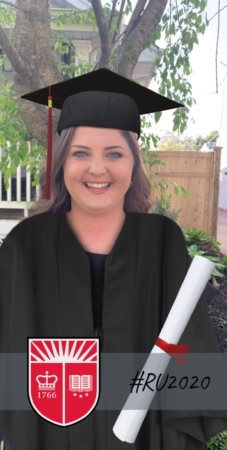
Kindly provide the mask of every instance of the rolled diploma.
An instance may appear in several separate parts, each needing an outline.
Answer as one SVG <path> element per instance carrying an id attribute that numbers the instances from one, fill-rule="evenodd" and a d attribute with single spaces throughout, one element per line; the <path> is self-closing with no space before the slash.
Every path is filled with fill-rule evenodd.
<path id="1" fill-rule="evenodd" d="M 195 255 L 180 289 L 161 331 L 158 337 L 169 343 L 177 345 L 181 337 L 208 281 L 215 266 L 214 263 L 203 257 Z M 123 442 L 134 443 L 141 426 L 156 392 L 146 389 L 141 393 L 130 393 L 128 398 L 113 427 L 114 434 Z M 164 374 L 170 360 L 171 356 L 157 346 L 155 344 L 141 372 L 147 373 L 151 372 L 156 374 L 160 373 Z M 154 361 L 151 357 L 151 353 L 161 353 L 166 355 L 162 358 L 156 358 L 159 360 L 154 369 Z M 133 404 L 137 404 L 141 409 L 137 410 L 131 409 Z M 184 345 L 188 345 L 185 341 Z"/>

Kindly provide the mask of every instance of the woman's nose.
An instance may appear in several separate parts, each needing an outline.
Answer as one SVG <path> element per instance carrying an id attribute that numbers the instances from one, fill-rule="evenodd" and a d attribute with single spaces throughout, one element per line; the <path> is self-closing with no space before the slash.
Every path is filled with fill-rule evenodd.
<path id="1" fill-rule="evenodd" d="M 99 173 L 104 171 L 104 172 L 106 171 L 105 164 L 105 160 L 104 162 L 103 158 L 95 157 L 97 158 L 92 158 L 91 162 L 90 163 L 89 172 L 94 172 L 94 171 Z"/>

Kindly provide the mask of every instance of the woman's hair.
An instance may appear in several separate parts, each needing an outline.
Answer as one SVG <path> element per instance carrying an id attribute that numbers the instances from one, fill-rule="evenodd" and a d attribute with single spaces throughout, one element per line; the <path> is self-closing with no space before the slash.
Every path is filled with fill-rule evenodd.
<path id="1" fill-rule="evenodd" d="M 57 133 L 53 147 L 52 171 L 51 178 L 51 199 L 47 201 L 44 197 L 45 187 L 45 169 L 42 170 L 40 174 L 40 198 L 36 202 L 34 198 L 33 199 L 34 204 L 30 210 L 29 216 L 47 212 L 68 212 L 71 208 L 71 197 L 65 186 L 63 175 L 63 164 L 69 149 L 72 138 L 76 128 L 73 126 L 62 130 L 60 137 Z M 124 212 L 133 212 L 148 213 L 152 203 L 150 198 L 151 192 L 151 183 L 146 173 L 141 156 L 141 151 L 135 134 L 127 130 L 119 130 L 121 134 L 126 140 L 132 152 L 134 159 L 134 166 L 131 179 L 133 183 L 126 193 L 123 208 Z"/>

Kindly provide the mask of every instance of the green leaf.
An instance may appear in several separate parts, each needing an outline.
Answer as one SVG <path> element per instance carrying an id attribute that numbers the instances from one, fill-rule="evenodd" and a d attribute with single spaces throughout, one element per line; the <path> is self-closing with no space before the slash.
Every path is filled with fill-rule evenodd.
<path id="1" fill-rule="evenodd" d="M 160 164 L 160 159 L 156 159 L 151 162 L 151 166 L 152 166 L 156 164 Z"/>
<path id="2" fill-rule="evenodd" d="M 181 123 L 180 125 L 179 132 L 180 130 L 180 134 L 181 134 L 185 131 L 186 127 L 185 123 Z"/>
<path id="3" fill-rule="evenodd" d="M 155 34 L 156 36 L 156 40 L 160 40 L 161 36 L 161 34 L 162 28 L 160 24 L 158 24 L 157 28 L 156 26 Z"/>
<path id="4" fill-rule="evenodd" d="M 158 111 L 160 112 L 155 112 L 154 115 L 155 123 L 158 123 L 159 119 L 160 120 L 162 113 L 162 111 Z"/>
<path id="5" fill-rule="evenodd" d="M 127 5 L 130 13 L 131 11 L 132 13 L 132 2 L 129 0 L 127 0 Z"/>
<path id="6" fill-rule="evenodd" d="M 3 148 L 6 144 L 6 137 L 4 135 L 0 135 L 0 144 Z"/>
<path id="7" fill-rule="evenodd" d="M 5 176 L 8 180 L 11 176 L 11 169 L 8 167 L 5 172 Z"/>
<path id="8" fill-rule="evenodd" d="M 168 14 L 164 14 L 162 18 L 162 23 L 164 24 L 169 21 L 170 16 Z"/>
<path id="9" fill-rule="evenodd" d="M 194 0 L 193 3 L 196 8 L 200 7 L 199 6 L 199 0 Z"/>
<path id="10" fill-rule="evenodd" d="M 200 0 L 200 11 L 203 12 L 207 5 L 207 0 Z"/>
<path id="11" fill-rule="evenodd" d="M 162 83 L 159 89 L 159 93 L 162 95 L 165 95 L 165 92 L 166 90 L 164 81 L 162 81 Z"/>
<path id="12" fill-rule="evenodd" d="M 171 34 L 175 34 L 175 23 L 171 23 L 170 27 L 169 28 L 169 33 Z"/>

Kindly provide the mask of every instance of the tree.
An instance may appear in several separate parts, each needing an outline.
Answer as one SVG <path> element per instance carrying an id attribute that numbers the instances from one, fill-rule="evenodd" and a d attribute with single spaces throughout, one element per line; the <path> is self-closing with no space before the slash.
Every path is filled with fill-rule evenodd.
<path id="1" fill-rule="evenodd" d="M 21 115 L 31 136 L 35 137 L 44 147 L 46 143 L 46 109 L 39 105 L 25 102 L 19 98 L 27 92 L 36 90 L 43 86 L 56 83 L 64 80 L 59 70 L 54 50 L 54 43 L 51 26 L 50 2 L 41 0 L 17 0 L 15 24 L 13 31 L 13 39 L 9 39 L 4 29 L 0 27 L 0 43 L 14 70 L 14 85 Z M 140 17 L 147 0 L 140 0 L 134 10 L 122 42 L 121 53 L 118 57 L 119 73 L 125 73 L 130 76 L 141 52 L 146 46 L 149 39 L 153 34 L 161 18 L 168 0 L 157 0 L 150 2 L 141 18 Z M 92 5 L 100 35 L 101 43 L 101 50 L 100 67 L 110 67 L 111 59 L 111 48 L 117 36 L 115 31 L 111 33 L 111 25 L 115 16 L 117 0 L 113 1 L 111 14 L 110 12 L 108 21 L 100 0 L 92 0 Z M 121 6 L 118 15 L 118 28 L 123 12 L 125 1 L 121 1 Z M 56 131 L 57 119 L 56 112 L 53 121 L 53 127 Z M 85 21 L 85 16 L 81 13 L 80 19 Z M 76 18 L 76 11 L 72 13 Z M 130 59 L 127 57 L 130 50 Z"/>
<path id="2" fill-rule="evenodd" d="M 158 150 L 163 151 L 185 151 L 186 149 L 184 144 L 182 143 L 170 141 L 171 142 L 162 143 L 158 149 Z"/>
<path id="3" fill-rule="evenodd" d="M 215 131 L 211 131 L 206 137 L 200 136 L 202 135 L 198 135 L 196 136 L 195 145 L 196 149 L 198 149 L 198 150 L 202 147 L 204 143 L 211 142 L 215 142 L 219 135 L 218 131 L 216 129 Z"/>
<path id="4" fill-rule="evenodd" d="M 157 145 L 157 150 L 166 151 L 199 151 L 203 144 L 198 145 L 201 139 L 198 137 L 195 139 L 189 136 L 183 135 L 176 135 L 176 133 L 169 131 L 160 130 L 161 137 L 159 137 L 159 141 Z M 215 133 L 217 132 L 213 132 L 211 133 Z M 204 137 L 204 141 L 205 143 L 205 139 Z"/>
<path id="5" fill-rule="evenodd" d="M 167 7 L 168 0 L 139 0 L 132 11 L 130 0 L 112 0 L 112 6 L 108 3 L 103 7 L 100 0 L 91 0 L 92 7 L 85 12 L 73 10 L 51 17 L 50 1 L 44 0 L 18 0 L 14 6 L 8 1 L 1 2 L 0 11 L 0 43 L 5 55 L 13 66 L 14 72 L 14 84 L 6 86 L 3 94 L 18 103 L 17 114 L 12 108 L 9 113 L 10 123 L 15 130 L 18 123 L 18 129 L 23 130 L 22 134 L 18 131 L 18 137 L 22 138 L 24 132 L 24 141 L 30 140 L 32 145 L 33 167 L 25 143 L 20 150 L 16 149 L 16 137 L 14 145 L 7 150 L 5 158 L 2 163 L 2 168 L 5 173 L 5 180 L 13 172 L 19 163 L 30 163 L 32 170 L 36 171 L 40 155 L 42 160 L 45 152 L 46 138 L 46 107 L 21 100 L 21 96 L 30 91 L 34 91 L 49 84 L 53 84 L 63 80 L 63 71 L 73 77 L 75 70 L 80 73 L 95 69 L 82 61 L 79 70 L 72 65 L 59 67 L 56 59 L 55 48 L 59 48 L 62 53 L 67 52 L 67 47 L 63 44 L 68 40 L 63 34 L 57 35 L 52 32 L 51 21 L 55 21 L 61 28 L 61 24 L 82 23 L 88 19 L 93 25 L 98 27 L 101 43 L 101 57 L 95 68 L 106 67 L 114 70 L 118 69 L 118 73 L 130 78 L 136 63 L 142 51 L 153 45 L 163 32 L 167 43 L 166 47 L 156 60 L 156 71 L 150 75 L 160 79 L 160 93 L 185 104 L 185 108 L 180 108 L 174 112 L 174 129 L 182 133 L 186 127 L 190 108 L 195 101 L 192 96 L 191 86 L 186 77 L 191 72 L 189 55 L 198 39 L 198 33 L 204 33 L 208 21 L 205 12 L 206 0 L 184 0 L 173 2 Z M 147 137 L 142 133 L 141 138 L 145 161 L 147 152 L 150 147 L 150 139 L 157 143 L 157 138 L 150 133 Z M 131 18 L 122 35 L 118 35 L 123 15 L 132 12 Z M 8 138 L 8 123 L 4 123 L 0 130 L 0 139 Z M 55 110 L 53 117 L 53 134 L 55 133 L 59 112 Z M 150 126 L 149 117 L 142 117 L 142 128 L 146 125 Z M 154 113 L 156 123 L 160 118 L 162 113 Z M 1 63 L 5 62 L 3 57 Z"/>

